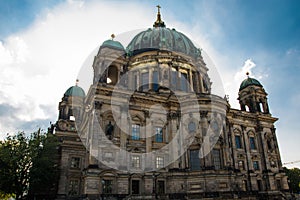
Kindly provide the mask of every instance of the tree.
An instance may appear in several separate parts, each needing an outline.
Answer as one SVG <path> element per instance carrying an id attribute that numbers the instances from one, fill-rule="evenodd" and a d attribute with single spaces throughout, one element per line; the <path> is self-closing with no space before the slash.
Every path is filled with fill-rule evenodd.
<path id="1" fill-rule="evenodd" d="M 14 194 L 17 199 L 25 199 L 28 194 L 30 188 L 33 193 L 35 192 L 34 186 L 43 182 L 46 183 L 41 187 L 50 187 L 46 184 L 51 184 L 51 189 L 55 181 L 44 178 L 51 175 L 51 179 L 56 177 L 57 169 L 57 165 L 54 164 L 57 153 L 54 150 L 57 144 L 55 135 L 48 133 L 42 133 L 40 129 L 36 132 L 32 133 L 28 136 L 23 132 L 20 132 L 13 136 L 8 135 L 4 141 L 0 141 L 0 191 L 3 195 L 10 194 Z M 44 172 L 43 176 L 40 175 Z"/>
<path id="2" fill-rule="evenodd" d="M 41 198 L 44 199 L 51 199 L 55 198 L 55 197 L 59 175 L 58 166 L 58 141 L 54 134 L 48 133 L 44 139 L 41 146 L 38 150 L 37 155 L 33 160 L 33 165 L 30 172 L 29 189 L 29 193 L 30 197 L 37 199 Z"/>
<path id="3" fill-rule="evenodd" d="M 290 191 L 294 193 L 300 193 L 300 169 L 298 168 L 289 169 L 284 167 L 285 172 L 288 177 L 289 181 L 289 183 Z"/>

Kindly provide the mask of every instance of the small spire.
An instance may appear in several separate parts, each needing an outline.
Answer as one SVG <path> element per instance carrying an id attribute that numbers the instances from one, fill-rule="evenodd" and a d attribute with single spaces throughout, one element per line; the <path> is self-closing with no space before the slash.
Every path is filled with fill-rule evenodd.
<path id="1" fill-rule="evenodd" d="M 111 39 L 114 40 L 115 36 L 115 34 L 111 34 Z"/>
<path id="2" fill-rule="evenodd" d="M 165 27 L 165 25 L 163 21 L 161 20 L 160 7 L 161 9 L 160 5 L 155 6 L 158 8 L 157 18 L 153 25 L 153 27 L 157 28 L 158 27 Z"/>
<path id="3" fill-rule="evenodd" d="M 76 81 L 75 85 L 78 86 L 79 80 L 80 79 L 76 79 Z"/>
<path id="4" fill-rule="evenodd" d="M 249 78 L 249 72 L 246 72 L 247 77 Z"/>

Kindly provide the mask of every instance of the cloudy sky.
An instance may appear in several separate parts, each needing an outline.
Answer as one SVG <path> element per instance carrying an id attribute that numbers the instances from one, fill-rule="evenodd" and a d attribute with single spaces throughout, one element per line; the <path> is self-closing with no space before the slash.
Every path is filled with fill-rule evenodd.
<path id="1" fill-rule="evenodd" d="M 241 81 L 246 78 L 246 72 L 260 81 L 269 95 L 269 104 L 272 114 L 280 119 L 276 124 L 278 138 L 283 162 L 300 160 L 299 151 L 300 131 L 300 86 L 298 81 L 300 74 L 300 2 L 296 0 L 263 0 L 239 1 L 235 0 L 221 1 L 181 1 L 167 0 L 135 1 L 108 1 L 20 0 L 8 1 L 0 0 L 0 138 L 4 138 L 7 132 L 12 133 L 22 130 L 29 132 L 35 130 L 39 127 L 46 128 L 50 121 L 56 122 L 58 104 L 67 88 L 74 84 L 80 69 L 88 56 L 96 49 L 113 33 L 117 36 L 129 31 L 151 27 L 156 17 L 156 5 L 160 3 L 163 20 L 169 28 L 175 28 L 189 37 L 209 55 L 222 79 L 225 93 L 229 95 L 231 107 L 238 108 L 237 93 Z M 300 166 L 300 162 L 296 165 L 287 165 L 287 167 Z"/>

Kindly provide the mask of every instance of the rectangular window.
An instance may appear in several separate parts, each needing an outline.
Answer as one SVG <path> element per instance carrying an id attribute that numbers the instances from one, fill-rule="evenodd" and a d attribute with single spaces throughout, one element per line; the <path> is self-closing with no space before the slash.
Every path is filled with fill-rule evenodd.
<path id="1" fill-rule="evenodd" d="M 156 127 L 155 130 L 155 141 L 158 142 L 163 142 L 163 132 L 161 127 Z"/>
<path id="2" fill-rule="evenodd" d="M 70 180 L 69 185 L 69 195 L 71 196 L 78 195 L 79 193 L 79 180 Z"/>
<path id="3" fill-rule="evenodd" d="M 138 180 L 132 180 L 132 194 L 139 194 L 140 193 L 139 190 L 140 181 Z"/>
<path id="4" fill-rule="evenodd" d="M 164 158 L 162 157 L 156 157 L 156 168 L 159 169 L 164 167 Z"/>
<path id="5" fill-rule="evenodd" d="M 262 191 L 263 187 L 262 189 L 262 181 L 261 180 L 257 180 L 257 183 L 258 191 Z"/>
<path id="6" fill-rule="evenodd" d="M 140 126 L 136 124 L 133 124 L 132 127 L 132 140 L 139 140 L 140 138 Z"/>
<path id="7" fill-rule="evenodd" d="M 132 156 L 132 167 L 135 168 L 140 168 L 140 157 L 138 156 Z"/>
<path id="8" fill-rule="evenodd" d="M 253 166 L 254 170 L 259 170 L 259 162 L 257 161 L 253 161 Z"/>
<path id="9" fill-rule="evenodd" d="M 79 169 L 80 167 L 80 158 L 78 157 L 72 157 L 71 160 L 71 166 L 69 167 Z"/>
<path id="10" fill-rule="evenodd" d="M 281 181 L 280 180 L 276 180 L 277 188 L 279 190 L 283 189 L 281 187 Z"/>
<path id="11" fill-rule="evenodd" d="M 163 181 L 158 181 L 157 184 L 158 188 L 157 186 L 157 193 L 160 194 L 164 194 L 165 192 L 165 182 Z"/>
<path id="12" fill-rule="evenodd" d="M 187 87 L 189 82 L 188 79 L 187 74 L 185 73 L 181 73 L 181 79 L 180 77 L 181 83 L 181 90 L 183 91 L 187 91 Z"/>
<path id="13" fill-rule="evenodd" d="M 157 91 L 159 87 L 159 76 L 158 71 L 153 71 L 153 79 L 152 83 L 153 81 L 152 85 L 152 89 L 155 91 Z"/>
<path id="14" fill-rule="evenodd" d="M 142 91 L 145 91 L 149 89 L 149 72 L 144 72 L 146 73 L 142 73 L 142 86 L 141 84 Z"/>
<path id="15" fill-rule="evenodd" d="M 249 139 L 250 143 L 250 149 L 253 149 L 251 150 L 256 149 L 255 140 L 255 138 L 254 137 L 250 137 Z"/>
<path id="16" fill-rule="evenodd" d="M 199 170 L 201 169 L 200 165 L 199 150 L 191 150 L 190 153 L 190 168 L 192 171 L 195 170 Z"/>
<path id="17" fill-rule="evenodd" d="M 217 170 L 221 169 L 221 163 L 220 150 L 218 149 L 213 149 L 213 156 L 214 168 Z"/>
<path id="18" fill-rule="evenodd" d="M 242 136 L 236 135 L 235 138 L 236 148 L 241 149 L 242 148 L 241 137 Z"/>
<path id="19" fill-rule="evenodd" d="M 103 180 L 103 193 L 106 194 L 112 194 L 112 180 Z"/>

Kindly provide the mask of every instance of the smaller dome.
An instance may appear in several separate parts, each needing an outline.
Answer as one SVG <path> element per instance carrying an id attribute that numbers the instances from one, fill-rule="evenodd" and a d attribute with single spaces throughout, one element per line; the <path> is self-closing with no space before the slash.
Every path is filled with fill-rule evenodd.
<path id="1" fill-rule="evenodd" d="M 253 78 L 248 77 L 248 78 L 243 81 L 240 86 L 239 90 L 241 90 L 247 87 L 247 86 L 254 85 L 258 86 L 263 87 L 259 81 Z"/>
<path id="2" fill-rule="evenodd" d="M 80 87 L 76 85 L 71 87 L 64 93 L 64 96 L 72 96 L 85 97 L 85 93 L 84 90 Z"/>
<path id="3" fill-rule="evenodd" d="M 111 39 L 104 41 L 102 45 L 101 44 L 102 49 L 104 47 L 113 48 L 119 50 L 123 50 L 124 52 L 124 48 L 123 45 L 119 42 L 112 39 Z"/>

